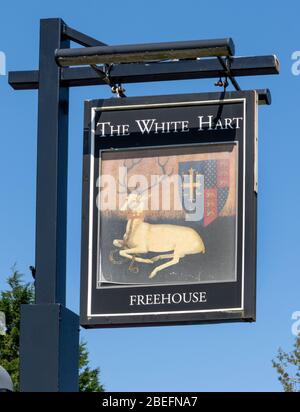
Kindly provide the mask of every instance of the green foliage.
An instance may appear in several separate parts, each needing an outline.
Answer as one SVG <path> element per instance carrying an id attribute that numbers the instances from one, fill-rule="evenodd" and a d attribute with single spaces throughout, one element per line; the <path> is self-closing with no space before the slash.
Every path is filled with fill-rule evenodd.
<path id="1" fill-rule="evenodd" d="M 80 349 L 79 372 L 79 392 L 100 392 L 104 391 L 104 387 L 100 384 L 99 380 L 99 376 L 100 372 L 99 368 L 92 369 L 88 366 L 89 362 L 88 357 L 87 343 L 81 341 L 79 351 Z"/>
<path id="2" fill-rule="evenodd" d="M 4 367 L 11 376 L 16 392 L 19 388 L 19 340 L 20 318 L 20 305 L 23 304 L 33 303 L 34 299 L 34 287 L 30 284 L 24 284 L 21 280 L 22 276 L 14 268 L 12 275 L 6 280 L 10 290 L 0 292 L 0 311 L 4 311 L 6 318 L 6 324 L 7 328 L 6 335 L 0 337 L 0 365 Z"/>
<path id="3" fill-rule="evenodd" d="M 285 392 L 300 392 L 300 334 L 295 340 L 292 351 L 288 353 L 279 348 L 278 353 L 276 359 L 272 361 L 273 366 L 276 370 L 279 376 L 278 378 Z"/>
<path id="4" fill-rule="evenodd" d="M 0 311 L 4 312 L 6 317 L 6 324 L 7 330 L 4 336 L 0 335 L 0 365 L 4 367 L 11 376 L 14 386 L 15 391 L 19 391 L 19 342 L 20 320 L 20 304 L 30 304 L 34 302 L 34 285 L 30 283 L 26 284 L 22 281 L 22 276 L 14 267 L 12 274 L 7 280 L 8 290 L 0 292 Z M 94 392 L 105 391 L 99 380 L 99 376 L 100 372 L 99 368 L 93 369 L 89 367 L 88 351 L 86 342 L 80 342 L 79 372 L 79 387 L 80 391 L 89 392 Z"/>

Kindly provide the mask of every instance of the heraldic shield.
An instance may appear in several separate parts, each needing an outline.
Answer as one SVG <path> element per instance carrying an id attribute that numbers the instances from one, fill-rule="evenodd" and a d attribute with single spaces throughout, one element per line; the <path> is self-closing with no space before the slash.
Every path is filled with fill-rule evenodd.
<path id="1" fill-rule="evenodd" d="M 215 220 L 223 210 L 229 194 L 229 159 L 219 159 L 217 160 L 191 161 L 179 163 L 179 173 L 181 180 L 181 195 L 183 208 L 189 212 L 197 208 L 198 212 L 197 220 L 201 221 L 203 226 L 207 226 Z"/>

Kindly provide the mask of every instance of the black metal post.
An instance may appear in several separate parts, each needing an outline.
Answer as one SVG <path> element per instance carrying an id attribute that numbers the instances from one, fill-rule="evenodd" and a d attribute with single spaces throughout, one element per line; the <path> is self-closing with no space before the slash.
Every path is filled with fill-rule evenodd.
<path id="1" fill-rule="evenodd" d="M 67 176 L 68 148 L 68 122 L 69 100 L 69 88 L 60 88 L 60 71 L 53 58 L 54 49 L 57 44 L 64 43 L 68 46 L 70 41 L 61 41 L 62 20 L 57 19 L 41 20 L 40 37 L 39 87 L 38 100 L 38 130 L 37 153 L 37 198 L 36 221 L 36 303 L 58 303 L 65 304 L 66 280 L 65 272 L 66 268 L 66 246 Z"/>
<path id="2" fill-rule="evenodd" d="M 21 353 L 20 366 L 21 391 L 78 391 L 78 362 L 79 328 L 78 316 L 74 314 L 64 307 L 66 298 L 66 237 L 67 215 L 67 182 L 68 160 L 68 121 L 69 89 L 60 85 L 60 70 L 57 66 L 54 57 L 54 50 L 60 47 L 69 47 L 69 40 L 63 39 L 63 28 L 64 22 L 60 19 L 43 19 L 40 24 L 39 94 L 38 101 L 37 176 L 36 225 L 36 305 L 22 307 L 20 353 Z M 74 328 L 68 328 L 68 334 L 62 326 L 70 321 Z"/>

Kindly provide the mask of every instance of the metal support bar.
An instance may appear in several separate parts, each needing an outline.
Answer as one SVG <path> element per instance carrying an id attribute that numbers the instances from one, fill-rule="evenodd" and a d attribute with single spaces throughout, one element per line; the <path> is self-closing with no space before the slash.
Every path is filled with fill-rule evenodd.
<path id="1" fill-rule="evenodd" d="M 130 83 L 151 82 L 160 81 L 215 78 L 225 75 L 225 71 L 221 64 L 216 57 L 208 59 L 192 60 L 174 62 L 156 63 L 138 63 L 114 65 L 110 71 L 110 77 L 112 82 L 121 84 Z M 265 56 L 241 57 L 233 57 L 231 60 L 231 74 L 236 77 L 279 74 L 279 62 L 276 56 L 272 55 Z M 65 68 L 61 70 L 61 85 L 65 87 L 103 85 L 107 83 L 99 77 L 91 67 L 79 67 L 77 68 Z M 9 73 L 9 83 L 15 90 L 37 89 L 39 85 L 39 75 L 38 71 L 13 71 Z"/>
<path id="2" fill-rule="evenodd" d="M 96 64 L 127 63 L 139 62 L 156 60 L 183 59 L 187 59 L 212 56 L 230 56 L 234 55 L 234 44 L 231 38 L 224 39 L 202 40 L 158 43 L 128 45 L 106 46 L 95 47 L 56 49 L 55 54 L 57 64 L 63 67 L 68 66 L 75 66 Z"/>
<path id="3" fill-rule="evenodd" d="M 8 74 L 8 82 L 13 89 L 16 90 L 25 90 L 38 89 L 39 87 L 39 71 L 37 70 L 32 70 L 30 71 L 10 71 Z"/>
<path id="4" fill-rule="evenodd" d="M 256 89 L 256 91 L 258 95 L 258 104 L 261 105 L 271 105 L 272 100 L 271 95 L 271 93 L 269 89 Z"/>
<path id="5" fill-rule="evenodd" d="M 93 38 L 82 33 L 76 30 L 71 28 L 65 24 L 64 23 L 63 30 L 63 34 L 66 38 L 79 44 L 86 47 L 103 46 L 107 46 L 106 44 Z"/>

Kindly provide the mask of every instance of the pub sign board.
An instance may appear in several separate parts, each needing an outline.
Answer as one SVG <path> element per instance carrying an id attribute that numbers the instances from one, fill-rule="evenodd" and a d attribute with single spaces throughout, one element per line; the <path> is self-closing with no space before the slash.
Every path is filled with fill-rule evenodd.
<path id="1" fill-rule="evenodd" d="M 157 96 L 85 101 L 84 132 L 81 282 L 81 325 L 85 327 L 105 327 L 138 326 L 233 321 L 255 321 L 256 240 L 257 149 L 257 95 L 255 91 Z"/>

